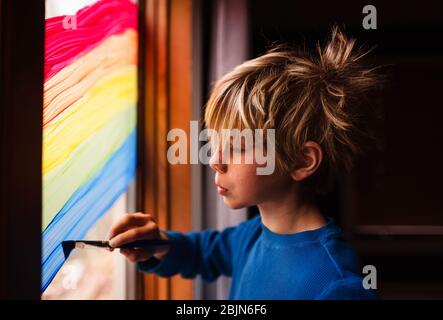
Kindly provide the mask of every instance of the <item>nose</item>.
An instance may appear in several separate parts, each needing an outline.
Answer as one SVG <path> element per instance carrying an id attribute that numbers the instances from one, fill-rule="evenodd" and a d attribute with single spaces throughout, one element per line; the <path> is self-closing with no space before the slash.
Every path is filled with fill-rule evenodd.
<path id="1" fill-rule="evenodd" d="M 223 163 L 222 162 L 222 148 L 218 147 L 212 155 L 209 161 L 209 166 L 214 170 L 220 173 L 223 173 L 227 171 L 227 165 Z"/>

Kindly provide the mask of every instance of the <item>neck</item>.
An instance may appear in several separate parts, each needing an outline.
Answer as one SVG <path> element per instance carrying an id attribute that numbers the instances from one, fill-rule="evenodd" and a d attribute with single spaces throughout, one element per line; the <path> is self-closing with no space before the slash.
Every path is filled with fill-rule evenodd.
<path id="1" fill-rule="evenodd" d="M 302 201 L 298 195 L 296 187 L 294 187 L 268 201 L 258 204 L 258 206 L 263 224 L 272 232 L 280 234 L 290 234 L 317 229 L 325 225 L 326 221 L 318 208 L 311 202 Z"/>

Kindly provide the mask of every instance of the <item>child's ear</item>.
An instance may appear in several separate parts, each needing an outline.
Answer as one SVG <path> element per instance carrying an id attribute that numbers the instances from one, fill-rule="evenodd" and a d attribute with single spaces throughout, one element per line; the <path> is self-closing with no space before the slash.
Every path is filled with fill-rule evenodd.
<path id="1" fill-rule="evenodd" d="M 301 150 L 303 159 L 301 163 L 296 166 L 291 173 L 292 179 L 296 181 L 300 181 L 306 178 L 314 173 L 318 168 L 323 158 L 323 153 L 321 148 L 319 144 L 315 142 L 311 141 L 307 141 L 303 146 Z"/>

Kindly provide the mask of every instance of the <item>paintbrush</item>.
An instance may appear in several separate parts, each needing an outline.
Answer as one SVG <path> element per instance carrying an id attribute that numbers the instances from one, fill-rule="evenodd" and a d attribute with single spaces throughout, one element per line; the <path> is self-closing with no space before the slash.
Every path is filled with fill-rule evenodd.
<path id="1" fill-rule="evenodd" d="M 67 259 L 74 248 L 82 249 L 86 246 L 92 246 L 96 247 L 105 248 L 109 250 L 116 249 L 109 245 L 109 241 L 91 240 L 68 240 L 62 242 L 62 246 L 65 259 Z M 127 243 L 115 248 L 153 248 L 153 249 L 167 245 L 171 245 L 171 240 L 152 239 L 150 240 L 143 240 Z"/>

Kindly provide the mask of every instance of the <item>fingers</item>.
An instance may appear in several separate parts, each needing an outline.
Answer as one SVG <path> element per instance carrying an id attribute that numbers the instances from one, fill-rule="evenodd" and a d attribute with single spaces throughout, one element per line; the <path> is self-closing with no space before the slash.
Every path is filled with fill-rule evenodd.
<path id="1" fill-rule="evenodd" d="M 152 222 L 147 224 L 142 227 L 134 228 L 128 230 L 113 237 L 109 242 L 110 246 L 115 248 L 127 243 L 140 240 L 154 239 L 159 237 L 158 233 L 158 229 L 155 223 Z"/>
<path id="2" fill-rule="evenodd" d="M 107 238 L 111 239 L 117 235 L 126 231 L 132 228 L 144 226 L 143 225 L 150 221 L 154 221 L 151 215 L 147 214 L 139 213 L 135 213 L 131 214 L 127 213 L 120 218 L 112 227 Z"/>
<path id="3" fill-rule="evenodd" d="M 153 254 L 153 252 L 149 250 L 143 249 L 137 249 L 139 248 L 133 249 L 126 248 L 124 249 L 120 249 L 120 253 L 124 255 L 128 260 L 135 263 L 136 262 L 144 261 L 149 259 Z"/>

